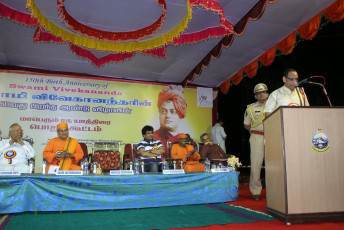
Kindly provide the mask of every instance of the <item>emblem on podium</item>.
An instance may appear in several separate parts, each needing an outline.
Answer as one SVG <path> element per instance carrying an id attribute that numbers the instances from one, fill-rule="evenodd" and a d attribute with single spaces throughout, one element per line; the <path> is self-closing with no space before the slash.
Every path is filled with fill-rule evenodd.
<path id="1" fill-rule="evenodd" d="M 315 135 L 313 136 L 312 141 L 312 146 L 313 150 L 314 150 L 318 152 L 326 152 L 329 148 L 329 142 L 328 138 L 325 133 L 322 132 L 322 129 L 319 128 Z"/>

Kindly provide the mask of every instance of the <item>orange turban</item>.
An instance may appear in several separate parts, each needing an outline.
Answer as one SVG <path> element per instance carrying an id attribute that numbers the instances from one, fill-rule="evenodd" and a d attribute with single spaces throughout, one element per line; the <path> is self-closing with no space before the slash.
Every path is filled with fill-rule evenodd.
<path id="1" fill-rule="evenodd" d="M 173 103 L 179 117 L 179 118 L 183 118 L 186 116 L 186 112 L 187 104 L 183 94 L 183 90 L 182 86 L 172 85 L 170 85 L 163 89 L 159 94 L 157 106 L 158 105 L 159 108 L 160 106 L 164 101 L 171 100 Z"/>
<path id="2" fill-rule="evenodd" d="M 178 139 L 183 138 L 187 138 L 187 135 L 183 133 L 179 133 L 181 134 L 178 134 L 177 138 L 178 136 Z"/>
<path id="3" fill-rule="evenodd" d="M 62 128 L 68 128 L 68 124 L 64 122 L 62 122 L 57 125 L 57 130 L 61 129 Z"/>

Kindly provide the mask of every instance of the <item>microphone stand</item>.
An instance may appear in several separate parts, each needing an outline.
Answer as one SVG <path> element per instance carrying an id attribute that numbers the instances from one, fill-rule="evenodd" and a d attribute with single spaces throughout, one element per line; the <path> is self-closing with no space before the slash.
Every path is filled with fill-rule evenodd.
<path id="1" fill-rule="evenodd" d="M 324 93 L 327 98 L 327 99 L 329 103 L 330 107 L 333 107 L 328 95 L 326 90 L 323 84 L 315 82 L 308 81 L 309 84 L 313 84 L 322 86 L 323 90 Z"/>

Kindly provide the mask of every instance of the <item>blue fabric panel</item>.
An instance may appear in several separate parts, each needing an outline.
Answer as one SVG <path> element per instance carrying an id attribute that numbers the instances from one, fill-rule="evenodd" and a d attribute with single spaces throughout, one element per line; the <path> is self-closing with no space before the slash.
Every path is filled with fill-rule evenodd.
<path id="1" fill-rule="evenodd" d="M 92 175 L 84 176 L 33 175 L 29 174 L 16 177 L 0 177 L 0 213 L 13 213 L 29 211 L 66 211 L 89 210 L 124 209 L 169 206 L 224 202 L 237 200 L 238 194 L 238 172 L 232 172 L 230 173 L 190 173 L 177 175 L 147 174 L 127 176 L 111 176 L 107 175 L 101 176 Z"/>

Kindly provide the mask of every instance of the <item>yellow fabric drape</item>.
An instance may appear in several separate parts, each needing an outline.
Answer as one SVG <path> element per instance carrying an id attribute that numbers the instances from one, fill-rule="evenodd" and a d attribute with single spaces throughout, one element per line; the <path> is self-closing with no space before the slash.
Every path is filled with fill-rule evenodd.
<path id="1" fill-rule="evenodd" d="M 143 41 L 127 42 L 115 42 L 102 41 L 81 36 L 70 32 L 58 26 L 52 22 L 44 15 L 40 11 L 33 0 L 27 0 L 26 6 L 31 12 L 31 16 L 37 19 L 39 25 L 44 26 L 44 28 L 52 34 L 63 39 L 65 41 L 71 42 L 73 44 L 85 47 L 91 49 L 101 50 L 105 51 L 122 52 L 142 51 L 159 47 L 173 41 L 173 39 L 177 37 L 187 28 L 189 20 L 193 19 L 192 18 L 192 7 L 190 4 L 190 0 L 186 0 L 187 6 L 187 12 L 185 16 L 181 22 L 177 26 L 167 33 L 163 34 L 158 37 Z"/>

